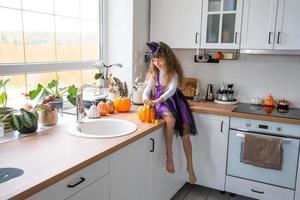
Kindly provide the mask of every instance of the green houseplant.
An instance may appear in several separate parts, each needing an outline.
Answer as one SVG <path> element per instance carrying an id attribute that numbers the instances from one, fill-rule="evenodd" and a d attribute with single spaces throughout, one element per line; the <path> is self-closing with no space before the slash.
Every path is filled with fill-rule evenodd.
<path id="1" fill-rule="evenodd" d="M 77 88 L 73 85 L 67 87 L 59 88 L 59 80 L 57 79 L 58 80 L 53 80 L 45 86 L 39 83 L 36 89 L 29 91 L 29 98 L 32 100 L 36 98 L 41 93 L 39 101 L 40 100 L 42 100 L 41 104 L 45 104 L 48 105 L 53 108 L 60 109 L 62 108 L 63 102 L 63 96 L 67 96 L 68 101 L 72 104 L 76 106 L 76 100 Z"/>
<path id="2" fill-rule="evenodd" d="M 7 132 L 12 131 L 12 128 L 10 123 L 11 115 L 14 111 L 15 110 L 11 108 L 6 106 L 7 104 L 8 96 L 6 90 L 6 86 L 9 81 L 9 79 L 4 79 L 6 80 L 1 79 L 0 82 L 0 123 L 1 121 L 4 125 L 4 131 Z"/>

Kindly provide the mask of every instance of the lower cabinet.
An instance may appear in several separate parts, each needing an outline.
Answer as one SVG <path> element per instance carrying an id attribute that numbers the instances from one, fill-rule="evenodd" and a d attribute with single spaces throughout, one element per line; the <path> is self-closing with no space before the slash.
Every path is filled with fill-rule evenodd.
<path id="1" fill-rule="evenodd" d="M 206 114 L 194 113 L 194 116 L 198 132 L 198 136 L 191 137 L 193 152 L 193 160 L 194 168 L 197 178 L 197 182 L 196 184 L 224 191 L 225 189 L 225 181 L 227 153 L 227 146 L 229 127 L 229 117 L 216 115 Z"/>
<path id="2" fill-rule="evenodd" d="M 165 142 L 163 127 L 161 128 L 118 151 L 111 155 L 111 168 L 110 173 L 111 181 L 111 200 L 118 200 L 122 199 L 129 200 L 169 200 L 183 185 L 185 181 L 180 175 L 182 171 L 182 164 L 179 152 L 181 147 L 179 142 L 180 138 L 174 137 L 173 146 L 173 152 L 176 174 L 170 174 L 166 171 Z"/>
<path id="3" fill-rule="evenodd" d="M 109 178 L 108 180 L 109 172 L 109 158 L 105 158 L 100 160 L 85 168 L 75 173 L 43 190 L 28 198 L 30 200 L 54 200 L 73 199 L 96 200 L 100 199 L 103 200 L 109 200 Z"/>

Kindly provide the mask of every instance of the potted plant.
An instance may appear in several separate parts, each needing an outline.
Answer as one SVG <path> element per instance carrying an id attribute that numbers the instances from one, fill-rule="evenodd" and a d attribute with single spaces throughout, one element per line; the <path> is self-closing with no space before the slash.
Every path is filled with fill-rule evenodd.
<path id="1" fill-rule="evenodd" d="M 13 130 L 12 129 L 10 122 L 11 117 L 11 113 L 14 112 L 14 109 L 6 106 L 7 104 L 8 96 L 6 92 L 6 86 L 9 81 L 9 79 L 4 79 L 6 80 L 1 79 L 0 82 L 0 118 L 0 122 L 4 124 L 4 132 L 8 132 Z"/>
<path id="2" fill-rule="evenodd" d="M 51 107 L 45 104 L 38 104 L 35 109 L 36 110 L 37 110 L 39 116 L 39 120 L 38 120 L 41 125 L 46 126 L 52 126 L 56 125 L 58 118 L 57 109 Z"/>
<path id="3" fill-rule="evenodd" d="M 11 116 L 10 123 L 13 128 L 23 134 L 31 133 L 36 131 L 38 127 L 38 119 L 39 117 L 37 112 L 33 110 L 34 111 L 29 111 L 25 109 L 21 108 L 19 111 L 19 113 L 12 114 Z"/>
<path id="4" fill-rule="evenodd" d="M 39 83 L 36 89 L 29 91 L 29 96 L 31 100 L 35 99 L 41 92 L 40 99 L 41 100 L 42 100 L 41 104 L 48 105 L 52 108 L 61 109 L 62 109 L 63 103 L 63 96 L 65 96 L 66 95 L 68 100 L 71 104 L 76 105 L 76 100 L 77 88 L 73 85 L 67 87 L 61 88 L 59 88 L 59 80 L 53 80 L 45 86 Z"/>

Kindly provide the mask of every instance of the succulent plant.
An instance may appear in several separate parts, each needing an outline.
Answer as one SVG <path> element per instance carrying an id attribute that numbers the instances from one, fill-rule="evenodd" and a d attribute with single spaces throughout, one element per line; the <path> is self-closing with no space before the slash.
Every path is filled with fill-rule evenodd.
<path id="1" fill-rule="evenodd" d="M 38 126 L 38 113 L 34 111 L 28 111 L 24 109 L 20 109 L 20 113 L 18 114 L 13 114 L 10 121 L 12 127 L 17 130 L 21 133 L 29 133 L 34 132 L 37 130 Z"/>

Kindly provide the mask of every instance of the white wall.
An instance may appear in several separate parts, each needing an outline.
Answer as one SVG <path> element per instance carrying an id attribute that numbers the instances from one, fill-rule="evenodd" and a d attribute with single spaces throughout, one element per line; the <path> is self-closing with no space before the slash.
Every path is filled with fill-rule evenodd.
<path id="1" fill-rule="evenodd" d="M 264 97 L 270 93 L 277 99 L 280 98 L 285 98 L 293 103 L 295 107 L 300 107 L 300 56 L 268 55 L 241 55 L 239 59 L 240 60 L 232 61 L 221 60 L 219 64 L 195 63 L 193 61 L 193 55 L 195 54 L 195 50 L 175 50 L 175 53 L 178 57 L 184 69 L 185 75 L 191 77 L 195 77 L 199 79 L 201 83 L 201 90 L 203 95 L 205 95 L 207 83 L 214 83 L 214 92 L 223 82 L 228 83 L 234 83 L 237 90 L 237 96 L 239 101 L 244 102 L 250 102 L 250 99 L 255 96 Z"/>
<path id="2" fill-rule="evenodd" d="M 142 72 L 146 72 L 146 67 L 143 61 L 144 54 L 146 46 L 145 44 L 149 39 L 149 0 L 107 0 L 107 45 L 107 53 L 106 57 L 107 63 L 113 63 L 120 62 L 124 65 L 122 69 L 114 67 L 112 70 L 113 75 L 121 79 L 121 81 L 126 81 L 128 85 L 129 91 L 131 91 L 133 80 Z"/>

